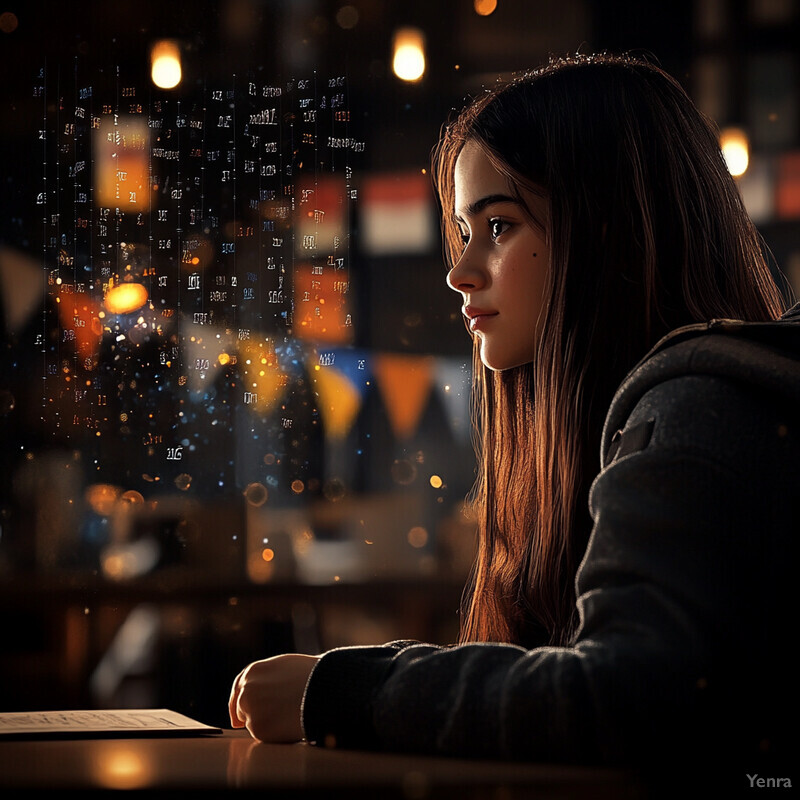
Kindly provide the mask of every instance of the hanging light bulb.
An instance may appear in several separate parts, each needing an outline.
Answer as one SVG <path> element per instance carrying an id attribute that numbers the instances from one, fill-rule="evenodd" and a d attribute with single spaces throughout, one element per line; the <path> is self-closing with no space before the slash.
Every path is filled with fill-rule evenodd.
<path id="1" fill-rule="evenodd" d="M 497 0 L 474 0 L 473 6 L 476 13 L 481 16 L 490 16 L 496 9 L 498 4 Z"/>
<path id="2" fill-rule="evenodd" d="M 396 76 L 402 80 L 410 82 L 418 81 L 423 75 L 426 67 L 424 37 L 423 32 L 416 28 L 401 28 L 396 31 L 394 37 L 393 70 Z"/>
<path id="3" fill-rule="evenodd" d="M 730 173 L 735 177 L 742 176 L 749 166 L 749 142 L 745 131 L 739 128 L 726 128 L 721 132 L 720 141 L 721 149 Z"/>
<path id="4" fill-rule="evenodd" d="M 180 50 L 176 42 L 169 40 L 160 40 L 154 44 L 151 50 L 151 75 L 154 84 L 160 88 L 167 89 L 175 88 L 180 83 L 182 76 Z"/>

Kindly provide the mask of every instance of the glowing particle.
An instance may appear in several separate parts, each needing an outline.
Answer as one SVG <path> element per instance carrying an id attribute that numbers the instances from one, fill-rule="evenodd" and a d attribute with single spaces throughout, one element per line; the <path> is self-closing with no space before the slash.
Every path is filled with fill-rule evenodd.
<path id="1" fill-rule="evenodd" d="M 305 490 L 305 486 L 302 480 L 296 479 L 291 483 L 291 490 L 296 494 L 300 494 Z"/>
<path id="2" fill-rule="evenodd" d="M 175 484 L 179 490 L 185 491 L 189 489 L 191 485 L 192 479 L 191 475 L 186 473 L 182 473 L 175 477 Z"/>
<path id="3" fill-rule="evenodd" d="M 431 476 L 429 481 L 431 486 L 436 489 L 443 487 L 443 481 L 440 476 L 434 474 Z"/>
<path id="4" fill-rule="evenodd" d="M 4 33 L 12 33 L 18 26 L 18 18 L 13 12 L 5 12 L 0 15 L 0 30 Z M 357 18 L 357 11 L 356 16 Z"/>
<path id="5" fill-rule="evenodd" d="M 406 459 L 400 459 L 394 461 L 391 468 L 391 475 L 393 480 L 400 485 L 409 485 L 416 479 L 417 473 L 416 466 L 410 461 Z"/>
<path id="6" fill-rule="evenodd" d="M 268 492 L 265 486 L 259 482 L 251 482 L 245 489 L 243 493 L 246 501 L 250 506 L 259 507 L 265 504 L 268 498 Z"/>
<path id="7" fill-rule="evenodd" d="M 121 494 L 119 499 L 121 504 L 126 507 L 131 506 L 138 506 L 144 504 L 144 498 L 142 494 L 135 490 L 128 490 Z"/>
<path id="8" fill-rule="evenodd" d="M 272 561 L 275 555 L 273 550 L 270 548 L 264 548 L 262 551 L 261 556 L 264 561 L 268 562 Z"/>
<path id="9" fill-rule="evenodd" d="M 85 500 L 92 510 L 97 514 L 103 516 L 107 516 L 112 512 L 120 494 L 120 489 L 115 486 L 107 484 L 93 484 L 88 487 L 85 492 Z"/>
<path id="10" fill-rule="evenodd" d="M 9 391 L 4 389 L 5 390 L 0 390 L 0 416 L 4 416 L 10 413 L 15 407 L 15 399 L 13 394 Z"/>
<path id="11" fill-rule="evenodd" d="M 351 29 L 355 27 L 359 20 L 359 14 L 357 8 L 352 5 L 344 5 L 336 12 L 336 21 L 339 26 L 344 29 Z"/>
<path id="12" fill-rule="evenodd" d="M 428 532 L 424 527 L 416 526 L 410 529 L 407 535 L 407 539 L 410 545 L 415 548 L 422 548 L 427 544 L 428 538 Z"/>
<path id="13" fill-rule="evenodd" d="M 327 499 L 332 502 L 336 502 L 342 499 L 346 492 L 345 485 L 341 479 L 337 478 L 332 478 L 324 484 L 323 493 Z"/>
<path id="14" fill-rule="evenodd" d="M 225 353 L 221 353 L 218 357 L 218 361 L 220 365 L 226 365 L 230 362 L 230 358 L 229 354 Z"/>

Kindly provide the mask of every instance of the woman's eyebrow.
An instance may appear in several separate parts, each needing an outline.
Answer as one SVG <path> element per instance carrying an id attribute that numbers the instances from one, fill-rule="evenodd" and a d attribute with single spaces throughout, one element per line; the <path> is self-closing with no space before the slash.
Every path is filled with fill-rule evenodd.
<path id="1" fill-rule="evenodd" d="M 483 197 L 469 204 L 466 209 L 466 216 L 473 216 L 479 213 L 488 206 L 497 203 L 513 203 L 519 206 L 520 202 L 517 198 L 508 195 L 500 194 L 492 194 Z M 462 218 L 456 213 L 453 218 L 457 221 Z"/>

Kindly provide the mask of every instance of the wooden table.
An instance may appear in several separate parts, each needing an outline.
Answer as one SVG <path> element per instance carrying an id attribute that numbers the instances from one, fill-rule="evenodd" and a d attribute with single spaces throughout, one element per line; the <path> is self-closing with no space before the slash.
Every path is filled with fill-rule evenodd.
<path id="1" fill-rule="evenodd" d="M 254 742 L 246 731 L 225 730 L 221 735 L 184 737 L 108 738 L 0 740 L 0 789 L 82 789 L 143 790 L 198 791 L 255 790 L 260 797 L 301 798 L 403 798 L 409 800 L 443 798 L 509 800 L 513 798 L 578 798 L 630 800 L 647 796 L 642 785 L 628 773 L 600 769 L 462 760 L 322 749 L 303 744 L 273 745 Z"/>

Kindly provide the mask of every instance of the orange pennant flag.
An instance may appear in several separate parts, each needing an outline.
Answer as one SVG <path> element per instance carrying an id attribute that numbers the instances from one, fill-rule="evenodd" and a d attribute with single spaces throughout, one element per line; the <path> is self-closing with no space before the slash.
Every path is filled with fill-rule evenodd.
<path id="1" fill-rule="evenodd" d="M 373 369 L 394 433 L 400 439 L 407 439 L 415 432 L 427 403 L 432 388 L 434 361 L 431 356 L 412 356 L 393 354 L 375 354 Z"/>

